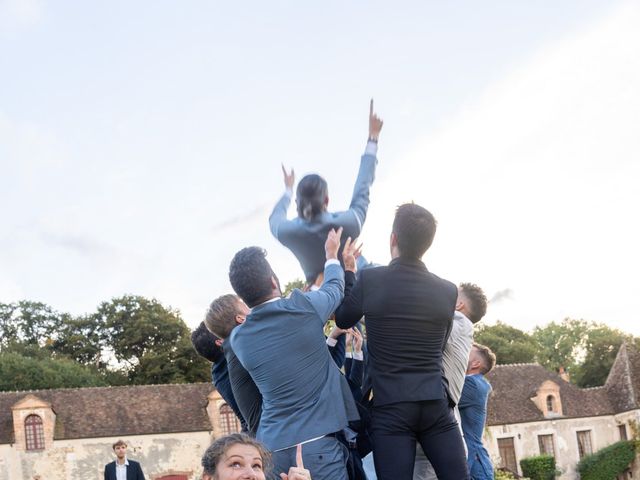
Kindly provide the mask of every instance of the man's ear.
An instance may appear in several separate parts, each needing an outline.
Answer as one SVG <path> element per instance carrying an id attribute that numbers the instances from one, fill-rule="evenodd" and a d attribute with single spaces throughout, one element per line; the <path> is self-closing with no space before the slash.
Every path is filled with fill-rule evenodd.
<path id="1" fill-rule="evenodd" d="M 271 279 L 271 284 L 272 290 L 274 290 L 279 289 L 279 285 L 278 282 L 274 276 L 272 274 Z"/>
<path id="2" fill-rule="evenodd" d="M 397 235 L 395 232 L 392 232 L 390 236 L 390 243 L 391 247 L 397 247 L 398 244 Z"/>
<path id="3" fill-rule="evenodd" d="M 460 298 L 458 298 L 455 306 L 455 310 L 457 311 L 461 311 L 464 309 L 465 305 L 464 301 Z"/>
<path id="4" fill-rule="evenodd" d="M 218 338 L 217 337 L 214 343 L 219 347 L 222 347 L 223 341 L 222 339 Z"/>
<path id="5" fill-rule="evenodd" d="M 329 196 L 327 196 L 329 195 L 325 196 L 324 201 L 323 203 L 325 207 L 327 207 L 329 203 Z"/>
<path id="6" fill-rule="evenodd" d="M 235 320 L 238 325 L 239 325 L 245 322 L 246 318 L 239 314 L 236 314 L 235 316 Z"/>

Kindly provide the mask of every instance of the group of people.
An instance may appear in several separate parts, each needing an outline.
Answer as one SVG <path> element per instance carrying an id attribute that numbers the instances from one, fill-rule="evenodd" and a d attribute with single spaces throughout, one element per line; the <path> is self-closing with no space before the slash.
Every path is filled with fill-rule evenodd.
<path id="1" fill-rule="evenodd" d="M 374 113 L 372 100 L 369 112 L 369 134 L 348 211 L 337 213 L 328 212 L 328 183 L 319 175 L 307 175 L 296 185 L 297 218 L 287 220 L 287 211 L 293 197 L 294 173 L 283 168 L 285 190 L 269 218 L 271 233 L 297 257 L 305 276 L 307 286 L 284 297 L 279 280 L 261 247 L 247 247 L 234 254 L 228 275 L 234 292 L 215 299 L 192 337 L 195 348 L 213 363 L 213 383 L 241 421 L 243 433 L 217 439 L 203 455 L 204 479 L 269 478 L 331 480 L 493 479 L 493 468 L 482 442 L 487 400 L 491 387 L 483 377 L 495 366 L 495 357 L 489 348 L 473 343 L 473 327 L 486 313 L 487 301 L 482 289 L 471 283 L 456 285 L 431 273 L 421 260 L 435 238 L 436 220 L 427 209 L 412 203 L 397 207 L 389 242 L 392 261 L 385 267 L 366 262 L 356 242 L 366 218 L 377 161 L 378 138 L 384 122 Z M 336 325 L 325 335 L 329 320 Z M 372 457 L 375 473 L 367 466 Z"/>

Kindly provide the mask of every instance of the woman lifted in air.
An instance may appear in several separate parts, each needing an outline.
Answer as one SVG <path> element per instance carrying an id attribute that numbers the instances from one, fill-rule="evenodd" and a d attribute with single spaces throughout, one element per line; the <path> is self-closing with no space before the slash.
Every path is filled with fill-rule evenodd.
<path id="1" fill-rule="evenodd" d="M 369 136 L 361 162 L 349 209 L 341 212 L 327 212 L 329 199 L 327 182 L 320 176 L 316 174 L 307 175 L 299 181 L 296 192 L 297 218 L 287 220 L 287 210 L 290 204 L 295 180 L 293 168 L 289 174 L 282 166 L 286 191 L 275 206 L 269 220 L 271 232 L 282 244 L 291 250 L 298 260 L 304 272 L 307 284 L 312 285 L 323 271 L 325 260 L 324 246 L 329 230 L 343 227 L 342 239 L 359 237 L 366 216 L 369 204 L 369 190 L 374 180 L 377 161 L 376 155 L 379 135 L 384 122 L 374 112 L 371 99 L 369 114 Z"/>

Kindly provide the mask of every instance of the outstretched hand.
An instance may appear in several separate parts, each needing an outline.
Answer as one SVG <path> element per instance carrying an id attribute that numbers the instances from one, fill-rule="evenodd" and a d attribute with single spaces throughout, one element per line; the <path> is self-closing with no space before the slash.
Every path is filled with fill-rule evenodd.
<path id="1" fill-rule="evenodd" d="M 383 121 L 374 112 L 374 102 L 372 98 L 370 102 L 369 121 L 369 139 L 376 142 L 378 141 L 379 135 L 383 125 Z"/>
<path id="2" fill-rule="evenodd" d="M 325 244 L 325 251 L 327 260 L 333 259 L 337 259 L 338 251 L 340 247 L 340 241 L 343 229 L 341 226 L 337 231 L 333 229 L 329 231 Z"/>
<path id="3" fill-rule="evenodd" d="M 288 174 L 283 164 L 282 165 L 282 170 L 284 177 L 285 188 L 289 190 L 293 190 L 293 188 L 295 181 L 295 174 L 293 168 L 291 170 Z"/>
<path id="4" fill-rule="evenodd" d="M 290 467 L 288 474 L 283 473 L 279 474 L 282 480 L 311 480 L 310 471 L 304 468 L 302 453 L 302 445 L 298 443 L 296 453 L 296 467 Z"/>
<path id="5" fill-rule="evenodd" d="M 352 243 L 351 237 L 348 237 L 345 243 L 342 253 L 342 258 L 344 266 L 345 271 L 350 271 L 355 273 L 357 270 L 356 260 L 357 261 L 361 254 L 362 244 L 357 246 L 355 239 Z"/>

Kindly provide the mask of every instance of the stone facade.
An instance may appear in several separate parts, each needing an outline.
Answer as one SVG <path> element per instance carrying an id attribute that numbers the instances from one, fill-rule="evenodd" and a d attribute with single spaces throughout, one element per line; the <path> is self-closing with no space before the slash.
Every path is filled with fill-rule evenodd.
<path id="1" fill-rule="evenodd" d="M 555 374 L 536 364 L 498 365 L 487 377 L 493 388 L 488 405 L 488 418 L 483 441 L 495 465 L 508 468 L 516 473 L 521 474 L 520 460 L 546 453 L 554 454 L 561 480 L 572 480 L 580 478 L 575 468 L 582 456 L 592 453 L 620 440 L 631 439 L 634 434 L 634 425 L 640 425 L 640 406 L 636 399 L 640 393 L 640 353 L 634 347 L 622 344 L 605 385 L 601 387 L 581 389 L 569 383 L 567 375 Z M 635 461 L 630 473 L 640 473 L 637 466 Z"/>

